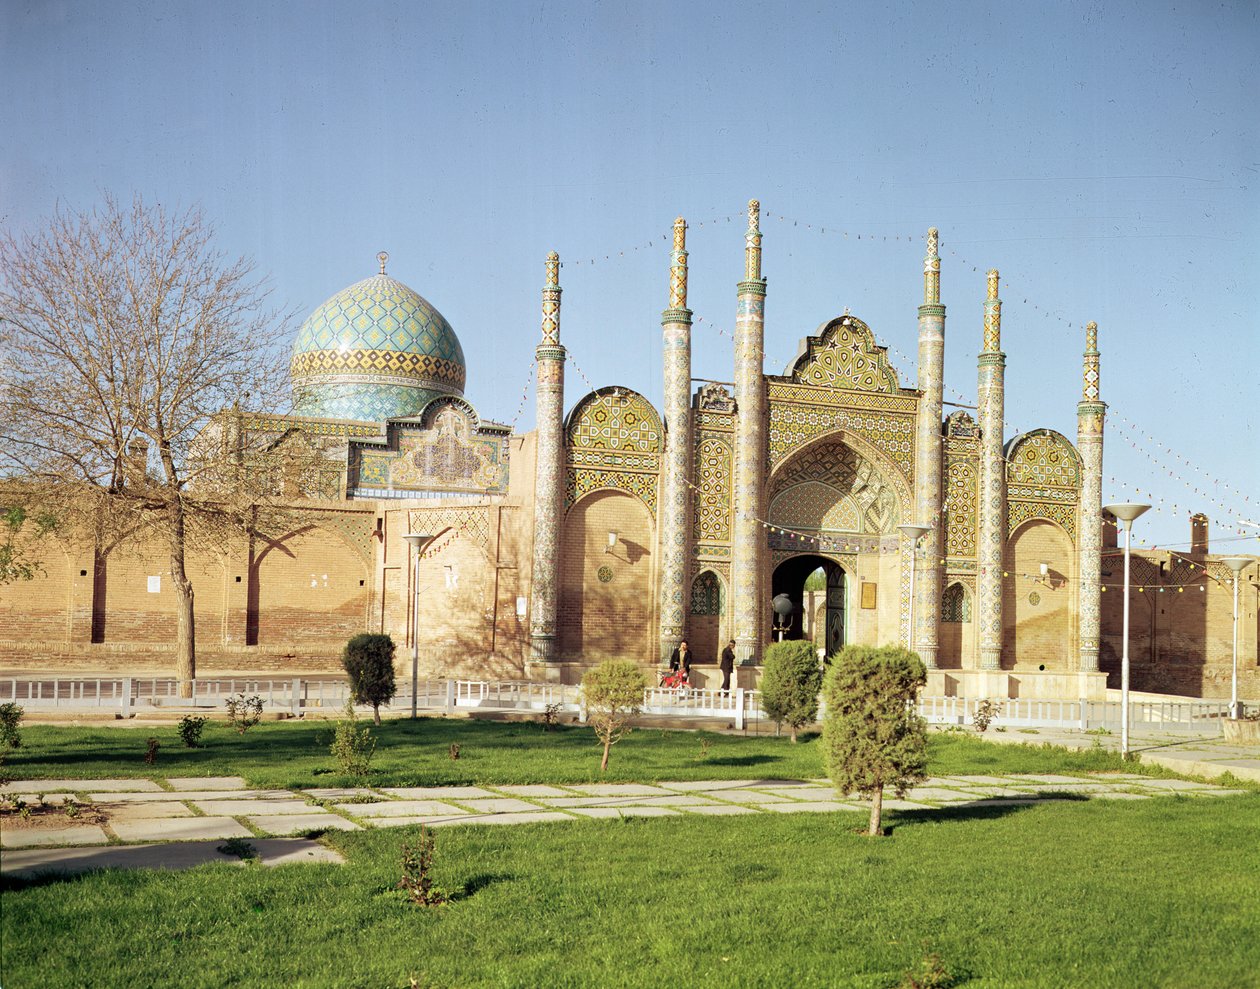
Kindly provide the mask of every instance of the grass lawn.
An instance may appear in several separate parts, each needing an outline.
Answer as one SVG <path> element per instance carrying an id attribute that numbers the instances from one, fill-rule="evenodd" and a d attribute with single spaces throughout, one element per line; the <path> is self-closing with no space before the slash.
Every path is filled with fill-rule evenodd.
<path id="1" fill-rule="evenodd" d="M 637 730 L 613 747 L 607 775 L 598 774 L 600 751 L 591 728 L 567 725 L 550 732 L 535 722 L 508 723 L 462 719 L 387 720 L 372 733 L 378 738 L 371 783 L 388 786 L 758 778 L 763 777 L 805 779 L 823 776 L 818 737 L 806 734 L 795 746 L 786 738 L 648 729 Z M 334 725 L 323 720 L 262 723 L 241 736 L 221 722 L 207 724 L 200 749 L 186 749 L 173 725 L 138 727 L 73 727 L 31 726 L 22 728 L 23 746 L 8 755 L 0 774 L 16 779 L 239 775 L 258 787 L 303 787 L 338 786 L 355 782 L 337 771 L 329 750 Z M 965 733 L 931 735 L 931 772 L 936 774 L 1009 772 L 1076 773 L 1123 768 L 1119 756 L 1099 750 L 1074 753 L 1048 746 L 989 745 Z M 147 737 L 157 737 L 161 745 L 155 767 L 144 764 Z M 448 757 L 451 743 L 461 746 L 457 762 Z"/>
<path id="2" fill-rule="evenodd" d="M 891 837 L 864 838 L 865 813 L 680 817 L 437 829 L 436 883 L 452 893 L 452 902 L 437 908 L 411 907 L 399 891 L 401 849 L 414 827 L 323 836 L 349 858 L 346 866 L 207 866 L 185 872 L 106 872 L 28 882 L 0 880 L 0 984 L 7 989 L 50 985 L 395 987 L 422 986 L 745 986 L 894 987 L 935 953 L 946 976 L 922 986 L 1210 987 L 1260 985 L 1260 791 L 1241 796 L 1080 801 L 885 814 Z M 258 786 L 338 785 L 350 781 L 331 771 L 330 723 L 266 723 L 239 737 L 220 724 L 207 726 L 204 749 L 184 749 L 174 728 L 28 728 L 2 770 L 14 778 L 239 775 Z M 599 750 L 590 729 L 441 719 L 383 724 L 372 782 L 378 785 L 588 781 L 598 778 Z M 614 748 L 607 780 L 821 776 L 818 742 L 640 729 Z M 1117 755 L 1033 746 L 990 745 L 962 733 L 931 736 L 932 774 L 1015 772 L 1071 773 L 1122 768 Z M 142 763 L 150 735 L 162 741 L 156 768 Z M 452 741 L 462 746 L 458 762 L 447 756 Z"/>
<path id="3" fill-rule="evenodd" d="M 348 866 L 204 867 L 186 873 L 102 872 L 3 892 L 3 985 L 8 989 L 37 986 L 645 986 L 892 987 L 935 952 L 950 979 L 927 984 L 979 987 L 1203 987 L 1256 985 L 1260 964 L 1260 796 L 1045 803 L 1027 807 L 889 814 L 892 837 L 872 840 L 857 834 L 863 814 L 648 819 L 438 829 L 436 880 L 456 896 L 442 908 L 412 907 L 397 890 L 400 845 L 413 829 L 327 835 L 351 859 Z"/>

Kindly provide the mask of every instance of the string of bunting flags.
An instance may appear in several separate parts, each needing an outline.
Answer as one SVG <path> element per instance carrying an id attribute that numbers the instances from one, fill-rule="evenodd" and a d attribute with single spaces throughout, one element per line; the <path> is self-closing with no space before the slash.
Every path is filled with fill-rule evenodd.
<path id="1" fill-rule="evenodd" d="M 535 356 L 531 361 L 527 374 L 527 378 L 522 390 L 521 398 L 515 413 L 509 425 L 512 432 L 515 432 L 516 427 L 521 417 L 524 413 L 528 399 L 530 389 L 537 366 L 537 359 Z"/>
<path id="2" fill-rule="evenodd" d="M 561 261 L 561 267 L 586 265 L 590 266 L 624 257 L 628 254 L 633 254 L 643 250 L 648 250 L 661 245 L 672 245 L 672 227 L 670 232 L 660 238 L 653 238 L 645 244 L 637 244 L 617 251 L 604 254 L 602 258 L 598 256 L 570 261 Z M 694 222 L 688 221 L 688 229 L 713 225 L 724 222 L 728 223 L 737 218 L 735 214 Z"/>

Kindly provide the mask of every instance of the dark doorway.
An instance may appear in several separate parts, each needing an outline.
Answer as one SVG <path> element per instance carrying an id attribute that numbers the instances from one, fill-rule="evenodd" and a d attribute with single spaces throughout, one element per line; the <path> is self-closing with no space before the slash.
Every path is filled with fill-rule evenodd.
<path id="1" fill-rule="evenodd" d="M 772 596 L 785 593 L 793 605 L 793 613 L 785 624 L 784 639 L 812 638 L 816 645 L 825 648 L 828 656 L 839 650 L 845 643 L 845 623 L 846 587 L 845 572 L 836 562 L 817 555 L 804 555 L 787 560 L 774 571 L 772 582 Z M 821 570 L 822 579 L 810 581 L 812 587 L 815 583 L 820 586 L 813 596 L 813 610 L 818 613 L 817 621 L 812 614 L 807 621 L 805 584 L 812 574 Z M 770 629 L 779 626 L 778 616 L 771 611 Z M 776 631 L 771 637 L 776 641 L 780 636 Z"/>

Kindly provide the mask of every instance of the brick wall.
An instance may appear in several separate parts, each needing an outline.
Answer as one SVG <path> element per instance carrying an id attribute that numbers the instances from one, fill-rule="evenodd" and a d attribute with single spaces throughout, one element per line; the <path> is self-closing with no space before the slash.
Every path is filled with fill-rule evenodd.
<path id="1" fill-rule="evenodd" d="M 653 521 L 647 507 L 636 497 L 621 492 L 603 491 L 591 494 L 570 509 L 566 515 L 561 544 L 562 557 L 558 616 L 559 658 L 597 663 L 610 658 L 625 658 L 647 663 L 656 663 L 654 563 L 655 537 Z M 618 532 L 618 542 L 610 554 L 605 552 L 609 530 Z M 607 583 L 598 579 L 601 568 L 612 578 Z"/>
<path id="2" fill-rule="evenodd" d="M 1053 522 L 1036 520 L 1021 526 L 1006 543 L 1003 567 L 1008 576 L 1003 578 L 1003 668 L 1020 671 L 1069 672 L 1077 667 L 1075 615 L 1076 611 L 1075 551 L 1067 534 Z M 1049 563 L 1048 583 L 1038 580 L 1041 562 Z"/>

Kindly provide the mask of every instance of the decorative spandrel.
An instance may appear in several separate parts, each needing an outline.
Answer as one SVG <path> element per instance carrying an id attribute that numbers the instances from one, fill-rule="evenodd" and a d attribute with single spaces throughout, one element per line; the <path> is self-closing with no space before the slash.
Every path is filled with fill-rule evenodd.
<path id="1" fill-rule="evenodd" d="M 609 387 L 590 393 L 575 406 L 566 423 L 567 457 L 565 502 L 567 508 L 594 490 L 608 489 L 627 491 L 639 497 L 655 515 L 664 434 L 659 414 L 641 394 L 625 388 Z"/>
<path id="2" fill-rule="evenodd" d="M 1073 445 L 1060 433 L 1047 429 L 1039 429 L 1016 437 L 1008 444 L 1005 455 L 1007 462 L 1007 481 L 1012 497 L 1043 497 L 1057 501 L 1074 500 L 1081 481 L 1080 459 Z M 1070 492 L 1069 498 L 1063 496 Z"/>

